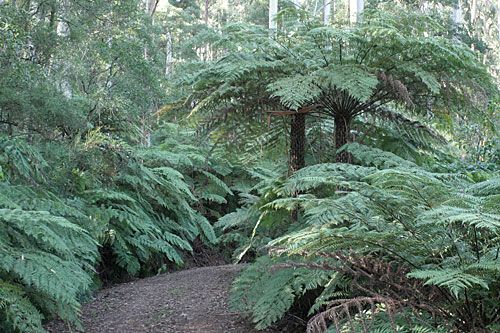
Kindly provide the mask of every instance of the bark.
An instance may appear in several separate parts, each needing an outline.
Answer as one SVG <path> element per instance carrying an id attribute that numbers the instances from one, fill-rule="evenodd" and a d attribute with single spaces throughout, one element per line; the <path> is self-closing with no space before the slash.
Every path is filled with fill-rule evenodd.
<path id="1" fill-rule="evenodd" d="M 209 16 L 209 0 L 205 0 L 204 18 L 205 24 L 206 25 L 208 26 Z"/>
<path id="2" fill-rule="evenodd" d="M 463 16 L 461 4 L 460 1 L 459 3 L 458 1 L 453 10 L 453 16 L 452 14 L 453 23 L 454 23 L 456 27 L 458 27 L 462 24 L 463 20 Z"/>
<path id="3" fill-rule="evenodd" d="M 57 15 L 56 4 L 54 3 L 53 2 L 50 6 L 50 14 L 49 25 L 51 30 L 54 30 L 56 26 L 56 13 Z"/>
<path id="4" fill-rule="evenodd" d="M 289 173 L 292 174 L 305 166 L 305 113 L 297 113 L 291 117 L 290 145 Z"/>
<path id="5" fill-rule="evenodd" d="M 62 19 L 60 19 L 57 23 L 57 25 L 56 30 L 58 35 L 61 36 L 65 37 L 69 35 L 70 31 L 69 26 L 67 22 L 69 19 L 70 5 L 70 1 L 68 0 L 63 0 L 60 9 L 61 13 L 60 15 Z"/>
<path id="6" fill-rule="evenodd" d="M 172 71 L 173 59 L 173 51 L 172 40 L 172 36 L 171 32 L 167 31 L 166 51 L 166 55 L 165 72 L 165 76 L 169 76 Z"/>
<path id="7" fill-rule="evenodd" d="M 360 21 L 361 19 L 361 15 L 363 11 L 364 7 L 364 0 L 350 0 L 349 3 L 349 8 L 350 24 L 354 24 Z"/>
<path id="8" fill-rule="evenodd" d="M 497 22 L 498 36 L 498 40 L 500 43 L 500 0 L 497 0 Z"/>
<path id="9" fill-rule="evenodd" d="M 477 7 L 477 0 L 472 0 L 471 3 L 470 17 L 470 21 L 472 24 L 474 23 L 476 19 Z"/>
<path id="10" fill-rule="evenodd" d="M 329 25 L 330 21 L 331 11 L 331 6 L 332 0 L 324 0 L 323 15 L 323 24 L 326 25 L 324 26 Z"/>
<path id="11" fill-rule="evenodd" d="M 150 125 L 153 112 L 154 113 L 155 109 L 154 105 L 152 105 L 149 113 L 143 115 L 141 125 L 142 136 L 141 140 L 142 145 L 146 147 L 151 147 L 151 127 Z M 156 11 L 157 6 L 160 0 L 144 0 L 144 4 L 145 12 L 151 17 L 153 17 Z M 144 47 L 144 58 L 148 60 L 148 51 L 147 47 Z"/>
<path id="12" fill-rule="evenodd" d="M 289 172 L 289 175 L 291 175 L 305 166 L 305 121 L 306 113 L 298 113 L 291 116 L 290 144 Z M 293 223 L 297 222 L 298 218 L 299 210 L 295 208 L 291 213 L 291 222 Z M 296 192 L 293 196 L 295 197 L 300 193 Z"/>
<path id="13" fill-rule="evenodd" d="M 335 146 L 337 151 L 343 146 L 349 142 L 350 137 L 351 121 L 350 117 L 339 116 L 335 118 Z M 336 163 L 352 163 L 352 158 L 351 154 L 345 151 L 336 154 Z"/>
<path id="14" fill-rule="evenodd" d="M 270 0 L 269 3 L 269 30 L 270 28 L 271 32 L 275 32 L 277 29 L 277 24 L 276 17 L 278 10 L 278 0 Z"/>

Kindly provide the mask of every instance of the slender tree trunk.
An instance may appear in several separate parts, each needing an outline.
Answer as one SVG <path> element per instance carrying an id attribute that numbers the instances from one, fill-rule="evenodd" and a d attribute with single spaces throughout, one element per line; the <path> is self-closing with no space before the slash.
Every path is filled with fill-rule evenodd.
<path id="1" fill-rule="evenodd" d="M 207 25 L 208 27 L 209 15 L 209 0 L 205 0 L 204 17 L 204 21 L 206 26 Z"/>
<path id="2" fill-rule="evenodd" d="M 173 52 L 172 39 L 172 35 L 170 31 L 167 31 L 166 37 L 166 58 L 165 71 L 165 75 L 168 76 L 170 75 L 172 71 L 173 61 Z"/>
<path id="3" fill-rule="evenodd" d="M 343 146 L 349 142 L 350 135 L 351 123 L 352 119 L 348 117 L 340 116 L 335 117 L 335 146 L 337 152 Z M 352 163 L 352 158 L 351 154 L 345 151 L 336 154 L 336 163 Z"/>
<path id="4" fill-rule="evenodd" d="M 323 24 L 326 25 L 324 26 L 329 25 L 330 21 L 331 11 L 331 4 L 333 0 L 324 0 L 323 15 Z"/>
<path id="5" fill-rule="evenodd" d="M 151 121 L 152 115 L 155 110 L 154 105 L 151 105 L 149 112 L 145 112 L 142 116 L 141 123 L 142 135 L 141 142 L 143 146 L 147 147 L 151 147 Z M 153 19 L 159 0 L 144 0 L 144 8 L 146 13 Z M 147 60 L 149 56 L 148 53 L 148 48 L 144 46 L 144 58 Z"/>
<path id="6" fill-rule="evenodd" d="M 459 2 L 457 2 L 453 10 L 453 12 L 452 16 L 453 22 L 456 28 L 459 28 L 463 21 L 463 16 L 461 3 Z"/>
<path id="7" fill-rule="evenodd" d="M 364 8 L 364 0 L 350 0 L 349 3 L 349 12 L 350 20 L 351 24 L 355 24 L 361 20 L 361 16 Z"/>
<path id="8" fill-rule="evenodd" d="M 290 144 L 289 172 L 291 174 L 292 174 L 305 166 L 305 117 L 305 113 L 298 113 L 291 116 Z"/>
<path id="9" fill-rule="evenodd" d="M 498 40 L 500 43 L 500 0 L 497 0 L 497 22 L 498 36 Z"/>
<path id="10" fill-rule="evenodd" d="M 271 31 L 271 33 L 274 33 L 277 29 L 277 24 L 276 17 L 278 10 L 278 0 L 269 0 L 269 28 Z"/>
<path id="11" fill-rule="evenodd" d="M 476 19 L 477 9 L 477 0 L 472 0 L 471 2 L 470 17 L 470 21 L 473 25 Z"/>
<path id="12" fill-rule="evenodd" d="M 144 1 L 145 7 L 145 11 L 148 15 L 152 16 L 155 14 L 159 0 L 146 0 Z"/>
<path id="13" fill-rule="evenodd" d="M 298 113 L 291 116 L 290 144 L 289 171 L 289 175 L 291 175 L 305 166 L 305 121 L 306 113 Z M 291 222 L 293 223 L 297 222 L 298 218 L 299 210 L 295 208 L 291 213 Z M 298 192 L 293 194 L 294 197 L 298 196 Z"/>
<path id="14" fill-rule="evenodd" d="M 64 0 L 63 2 L 62 0 L 61 10 L 62 14 L 61 15 L 62 19 L 57 22 L 57 26 L 56 30 L 58 35 L 61 36 L 65 37 L 69 35 L 70 31 L 69 25 L 68 25 L 67 21 L 69 21 L 70 1 L 68 0 Z"/>

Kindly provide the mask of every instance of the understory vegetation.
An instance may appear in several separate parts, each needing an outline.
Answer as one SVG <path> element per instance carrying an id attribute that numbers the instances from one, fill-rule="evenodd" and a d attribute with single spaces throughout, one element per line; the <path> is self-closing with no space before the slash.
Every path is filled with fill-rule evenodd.
<path id="1" fill-rule="evenodd" d="M 288 331 L 353 333 L 402 332 L 406 333 L 500 332 L 500 158 L 498 146 L 500 47 L 495 19 L 500 10 L 489 3 L 479 15 L 468 1 L 457 2 L 466 15 L 464 20 L 449 19 L 457 4 L 430 0 L 425 6 L 409 1 L 367 1 L 361 19 L 349 19 L 346 1 L 333 1 L 335 9 L 318 9 L 321 1 L 281 1 L 274 29 L 267 29 L 269 1 L 149 1 L 0 0 L 0 332 L 44 332 L 44 322 L 60 318 L 73 329 L 83 329 L 79 317 L 82 305 L 103 285 L 163 273 L 190 265 L 199 251 L 224 257 L 229 262 L 248 264 L 232 285 L 231 302 L 233 309 L 248 316 L 257 329 L 276 328 Z"/>

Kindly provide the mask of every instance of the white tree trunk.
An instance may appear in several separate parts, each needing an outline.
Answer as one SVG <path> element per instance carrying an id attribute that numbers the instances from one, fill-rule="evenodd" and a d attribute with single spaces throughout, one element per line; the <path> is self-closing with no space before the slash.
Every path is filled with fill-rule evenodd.
<path id="1" fill-rule="evenodd" d="M 458 1 L 453 10 L 453 16 L 452 16 L 454 24 L 457 26 L 459 26 L 461 25 L 463 21 L 463 17 L 462 6 L 460 2 L 461 1 Z"/>
<path id="2" fill-rule="evenodd" d="M 324 0 L 323 13 L 323 21 L 324 25 L 328 25 L 330 23 L 331 9 L 331 4 L 332 0 Z"/>
<path id="3" fill-rule="evenodd" d="M 299 8 L 301 5 L 301 0 L 292 0 L 292 4 L 293 3 L 295 7 Z"/>
<path id="4" fill-rule="evenodd" d="M 278 10 L 278 0 L 270 0 L 269 3 L 269 29 L 273 32 L 277 30 L 277 24 L 276 17 Z"/>
<path id="5" fill-rule="evenodd" d="M 150 127 L 151 119 L 151 115 L 154 113 L 155 109 L 154 105 L 151 105 L 150 112 L 142 115 L 142 121 L 141 128 L 143 136 L 142 139 L 142 145 L 146 147 L 151 147 L 151 125 Z M 149 16 L 153 17 L 157 7 L 159 0 L 144 0 L 144 7 L 145 11 Z M 148 51 L 147 47 L 144 47 L 144 57 L 147 61 L 148 57 Z"/>
<path id="6" fill-rule="evenodd" d="M 173 59 L 173 57 L 172 36 L 170 32 L 167 32 L 166 49 L 166 55 L 165 74 L 167 76 L 169 76 L 172 71 Z"/>
<path id="7" fill-rule="evenodd" d="M 349 8 L 350 20 L 351 24 L 354 24 L 361 21 L 361 17 L 364 7 L 364 0 L 350 0 L 349 3 Z"/>
<path id="8" fill-rule="evenodd" d="M 498 36 L 498 40 L 500 44 L 500 0 L 497 0 L 497 22 Z"/>
<path id="9" fill-rule="evenodd" d="M 472 0 L 471 3 L 470 18 L 470 22 L 473 23 L 475 22 L 477 14 L 477 0 Z"/>

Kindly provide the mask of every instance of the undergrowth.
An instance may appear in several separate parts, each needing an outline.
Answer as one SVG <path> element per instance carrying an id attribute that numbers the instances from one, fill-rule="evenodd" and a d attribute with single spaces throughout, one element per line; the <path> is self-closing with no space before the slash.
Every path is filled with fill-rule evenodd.
<path id="1" fill-rule="evenodd" d="M 230 170 L 230 165 L 219 164 L 215 159 L 207 160 L 204 149 L 177 145 L 174 150 L 166 137 L 156 148 L 136 148 L 97 130 L 89 132 L 84 141 L 75 143 L 70 149 L 62 145 L 52 144 L 28 145 L 24 139 L 0 138 L 0 153 L 1 180 L 0 187 L 0 331 L 5 332 L 44 332 L 42 320 L 58 317 L 77 328 L 81 328 L 78 317 L 81 304 L 91 290 L 96 289 L 101 282 L 118 281 L 134 276 L 143 276 L 182 266 L 185 255 L 192 251 L 192 244 L 197 238 L 208 244 L 215 244 L 217 240 L 207 212 L 213 203 L 223 203 L 232 192 L 220 178 Z"/>
<path id="2" fill-rule="evenodd" d="M 219 222 L 227 232 L 240 232 L 245 225 L 253 226 L 253 245 L 261 244 L 260 251 L 269 255 L 256 260 L 235 282 L 233 288 L 233 302 L 239 310 L 249 313 L 257 328 L 263 329 L 279 321 L 306 290 L 317 288 L 321 293 L 309 310 L 307 332 L 493 332 L 499 328 L 498 301 L 500 262 L 498 251 L 500 224 L 500 182 L 497 173 L 483 173 L 479 181 L 469 172 L 433 172 L 390 153 L 356 144 L 345 147 L 354 157 L 356 164 L 320 164 L 304 168 L 282 182 L 273 184 L 265 193 L 275 193 L 271 200 L 256 199 L 247 208 L 223 217 Z M 283 229 L 283 235 L 266 242 L 271 235 L 261 224 L 264 217 L 297 210 L 301 212 L 301 220 Z"/>

